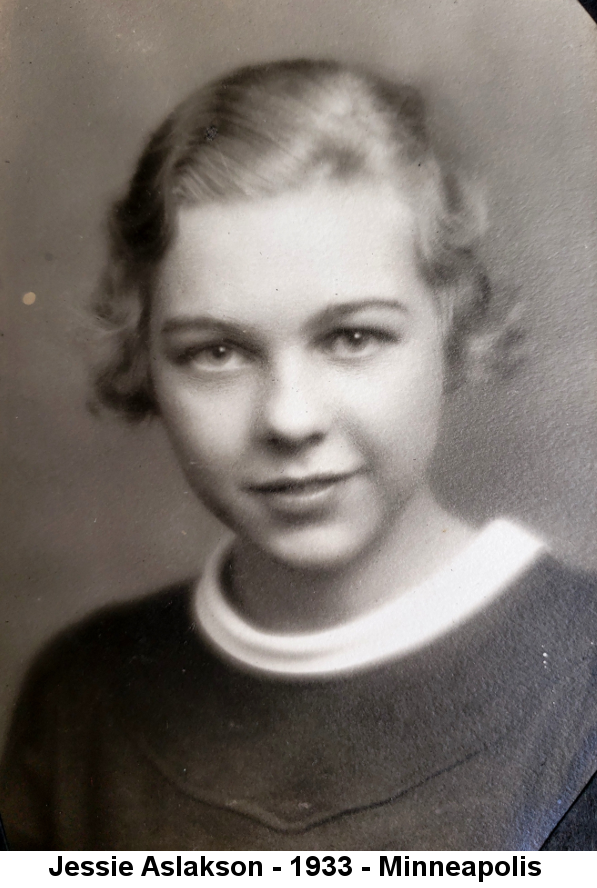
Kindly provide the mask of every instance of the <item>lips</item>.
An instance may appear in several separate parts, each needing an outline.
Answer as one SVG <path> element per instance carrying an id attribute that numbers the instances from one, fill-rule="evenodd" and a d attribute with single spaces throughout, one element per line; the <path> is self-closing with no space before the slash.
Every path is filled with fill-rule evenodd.
<path id="1" fill-rule="evenodd" d="M 338 474 L 326 474 L 292 478 L 273 479 L 264 483 L 249 485 L 248 490 L 264 499 L 273 510 L 292 517 L 307 516 L 311 513 L 324 510 L 331 505 L 339 489 L 354 476 L 354 472 Z"/>
<path id="2" fill-rule="evenodd" d="M 326 474 L 293 478 L 286 477 L 259 484 L 250 485 L 250 489 L 260 493 L 289 493 L 289 494 L 315 491 L 336 483 L 344 481 L 354 473 L 343 473 L 341 474 Z"/>

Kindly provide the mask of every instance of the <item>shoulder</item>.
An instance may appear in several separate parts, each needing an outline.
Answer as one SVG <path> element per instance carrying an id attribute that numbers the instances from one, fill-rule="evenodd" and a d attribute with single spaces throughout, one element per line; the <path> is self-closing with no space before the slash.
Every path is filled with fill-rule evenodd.
<path id="1" fill-rule="evenodd" d="M 556 605 L 559 601 L 562 606 L 566 603 L 576 602 L 579 607 L 583 602 L 597 611 L 597 602 L 595 598 L 597 591 L 597 574 L 592 572 L 568 565 L 555 557 L 550 552 L 545 552 L 533 563 L 520 579 L 520 583 L 527 589 L 532 589 L 541 593 L 541 597 L 551 598 Z"/>
<path id="2" fill-rule="evenodd" d="M 577 567 L 569 565 L 560 560 L 550 553 L 546 553 L 537 563 L 537 568 L 541 574 L 547 578 L 551 583 L 580 591 L 594 591 L 597 587 L 597 573 Z"/>
<path id="3" fill-rule="evenodd" d="M 521 611 L 521 617 L 532 634 L 540 634 L 545 638 L 557 638 L 571 646 L 570 654 L 583 638 L 591 645 L 597 641 L 597 574 L 564 564 L 547 552 L 540 557 L 521 578 L 517 586 L 520 593 L 517 597 Z"/>
<path id="4" fill-rule="evenodd" d="M 123 680 L 140 663 L 158 659 L 196 633 L 191 615 L 192 581 L 185 581 L 125 603 L 105 607 L 62 631 L 45 646 L 37 656 L 29 670 L 21 697 L 28 698 L 41 694 L 47 698 L 84 693 L 88 696 L 108 684 L 116 691 L 115 683 Z"/>

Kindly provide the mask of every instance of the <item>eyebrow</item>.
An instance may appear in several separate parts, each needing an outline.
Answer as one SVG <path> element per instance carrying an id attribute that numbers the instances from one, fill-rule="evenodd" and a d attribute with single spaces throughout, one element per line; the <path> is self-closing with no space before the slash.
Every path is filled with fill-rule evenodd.
<path id="1" fill-rule="evenodd" d="M 409 310 L 405 304 L 396 299 L 369 298 L 357 301 L 330 305 L 317 314 L 309 323 L 310 328 L 335 322 L 352 314 L 368 309 L 388 309 L 408 315 Z M 183 315 L 166 319 L 161 329 L 162 335 L 168 335 L 172 333 L 207 329 L 239 335 L 252 335 L 251 325 L 245 325 L 208 315 L 191 316 Z"/>
<path id="2" fill-rule="evenodd" d="M 371 308 L 377 308 L 394 310 L 404 314 L 408 314 L 408 308 L 404 303 L 396 299 L 386 299 L 377 297 L 373 298 L 364 299 L 354 302 L 335 304 L 331 305 L 318 314 L 314 320 L 315 324 L 319 324 L 328 322 L 332 322 L 354 313 Z"/>

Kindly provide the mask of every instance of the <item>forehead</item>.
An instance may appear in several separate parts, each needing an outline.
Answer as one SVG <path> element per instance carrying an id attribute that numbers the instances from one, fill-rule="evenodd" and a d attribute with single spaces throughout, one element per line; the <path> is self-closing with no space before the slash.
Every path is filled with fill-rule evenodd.
<path id="1" fill-rule="evenodd" d="M 367 297 L 393 296 L 423 288 L 416 265 L 414 247 L 414 218 L 407 204 L 387 188 L 368 185 L 320 188 L 309 192 L 227 204 L 212 204 L 182 209 L 179 213 L 177 235 L 161 269 L 159 288 L 168 311 L 176 313 L 210 312 L 251 314 L 269 300 L 282 309 L 318 310 L 322 305 Z"/>

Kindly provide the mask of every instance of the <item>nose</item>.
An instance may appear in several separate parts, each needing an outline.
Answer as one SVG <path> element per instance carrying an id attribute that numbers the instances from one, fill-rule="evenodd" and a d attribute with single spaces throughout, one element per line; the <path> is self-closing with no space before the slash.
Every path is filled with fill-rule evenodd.
<path id="1" fill-rule="evenodd" d="M 328 431 L 329 416 L 325 404 L 323 384 L 319 374 L 297 355 L 288 356 L 284 361 L 276 362 L 263 386 L 260 415 L 260 434 L 269 446 L 279 450 L 295 450 L 321 442 Z"/>

